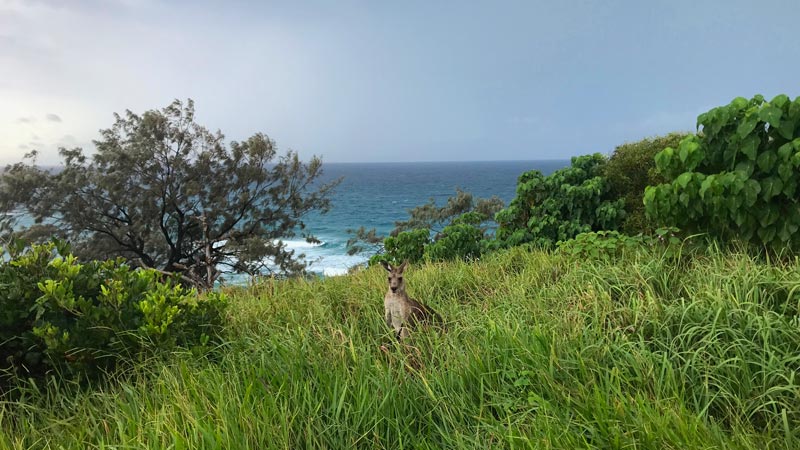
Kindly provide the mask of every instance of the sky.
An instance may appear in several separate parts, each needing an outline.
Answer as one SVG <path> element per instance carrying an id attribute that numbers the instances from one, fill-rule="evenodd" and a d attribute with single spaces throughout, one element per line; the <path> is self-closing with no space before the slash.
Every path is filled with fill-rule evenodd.
<path id="1" fill-rule="evenodd" d="M 242 140 L 260 131 L 270 136 L 282 150 L 293 149 L 304 158 L 319 154 L 325 162 L 359 162 L 562 159 L 592 152 L 610 153 L 619 144 L 669 132 L 694 130 L 697 115 L 740 96 L 800 95 L 799 0 L 704 0 L 440 1 L 295 1 L 291 2 L 106 0 L 0 0 L 0 164 L 18 162 L 29 150 L 38 149 L 40 164 L 58 164 L 58 147 L 93 149 L 92 140 L 113 123 L 113 114 L 163 108 L 174 99 L 194 99 L 197 122 L 213 130 L 222 130 L 228 140 Z"/>

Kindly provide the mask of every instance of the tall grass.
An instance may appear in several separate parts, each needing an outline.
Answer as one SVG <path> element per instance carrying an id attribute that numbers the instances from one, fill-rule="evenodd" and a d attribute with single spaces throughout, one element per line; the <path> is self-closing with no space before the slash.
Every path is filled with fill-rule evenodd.
<path id="1" fill-rule="evenodd" d="M 380 269 L 318 281 L 270 281 L 230 291 L 233 306 L 228 321 L 228 344 L 208 360 L 177 354 L 145 364 L 116 381 L 89 390 L 67 384 L 23 387 L 20 401 L 0 404 L 0 448 L 287 448 L 800 448 L 800 324 L 797 316 L 800 299 L 800 271 L 796 264 L 763 262 L 743 254 L 716 251 L 690 259 L 676 260 L 655 254 L 633 253 L 612 261 L 582 261 L 551 253 L 515 249 L 472 263 L 431 264 L 410 268 L 406 275 L 409 293 L 436 308 L 449 323 L 445 335 L 428 329 L 414 333 L 408 345 L 393 345 L 387 354 L 379 348 L 392 337 L 382 320 L 385 273 Z"/>

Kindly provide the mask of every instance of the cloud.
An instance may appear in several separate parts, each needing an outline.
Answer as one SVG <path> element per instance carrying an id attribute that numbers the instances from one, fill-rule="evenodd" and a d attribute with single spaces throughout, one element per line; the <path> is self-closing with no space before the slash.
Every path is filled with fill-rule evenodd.
<path id="1" fill-rule="evenodd" d="M 56 114 L 52 113 L 48 113 L 47 115 L 46 113 L 46 120 L 50 121 L 51 122 L 62 122 L 62 119 Z"/>
<path id="2" fill-rule="evenodd" d="M 16 147 L 21 150 L 26 150 L 30 148 L 28 145 L 24 144 L 20 144 Z"/>
<path id="3" fill-rule="evenodd" d="M 20 123 L 30 124 L 35 122 L 36 120 L 35 118 L 31 117 L 19 117 L 18 119 L 17 117 L 17 122 Z"/>
<path id="4" fill-rule="evenodd" d="M 72 135 L 67 134 L 63 136 L 58 140 L 57 145 L 60 147 L 70 147 L 78 145 L 78 140 Z"/>

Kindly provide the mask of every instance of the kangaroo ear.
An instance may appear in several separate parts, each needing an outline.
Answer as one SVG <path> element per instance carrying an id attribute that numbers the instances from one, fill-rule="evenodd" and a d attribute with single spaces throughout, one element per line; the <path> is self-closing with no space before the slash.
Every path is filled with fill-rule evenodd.
<path id="1" fill-rule="evenodd" d="M 399 266 L 398 270 L 401 272 L 403 272 L 407 266 L 408 264 L 408 260 L 404 260 L 402 264 Z"/>
<path id="2" fill-rule="evenodd" d="M 386 261 L 380 261 L 381 265 L 388 271 L 391 272 L 392 270 L 391 265 Z"/>

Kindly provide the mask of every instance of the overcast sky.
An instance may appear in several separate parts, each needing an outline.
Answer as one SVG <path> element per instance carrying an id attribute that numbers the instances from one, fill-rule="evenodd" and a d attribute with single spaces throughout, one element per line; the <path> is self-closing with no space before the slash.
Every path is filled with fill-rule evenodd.
<path id="1" fill-rule="evenodd" d="M 112 125 L 112 113 L 162 108 L 176 98 L 196 100 L 197 120 L 208 128 L 222 130 L 229 139 L 241 140 L 256 132 L 266 132 L 284 149 L 295 149 L 305 158 L 315 153 L 328 162 L 373 161 L 554 159 L 593 152 L 610 152 L 617 144 L 676 130 L 692 130 L 697 114 L 741 96 L 800 95 L 800 0 L 486 1 L 298 1 L 294 2 L 86 0 L 0 0 L 0 163 L 16 162 L 30 149 L 40 149 L 40 163 L 55 164 L 58 146 L 91 148 L 99 129 Z"/>

